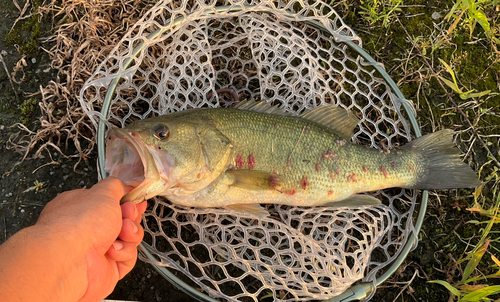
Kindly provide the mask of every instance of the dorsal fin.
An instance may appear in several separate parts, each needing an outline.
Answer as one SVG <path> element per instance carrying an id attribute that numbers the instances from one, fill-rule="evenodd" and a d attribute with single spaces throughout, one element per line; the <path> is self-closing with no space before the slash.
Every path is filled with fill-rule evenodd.
<path id="1" fill-rule="evenodd" d="M 359 120 L 356 116 L 345 109 L 340 107 L 328 106 L 321 106 L 300 115 L 300 117 L 317 123 L 334 130 L 346 138 L 351 138 L 353 134 L 354 128 L 359 124 Z"/>
<path id="2" fill-rule="evenodd" d="M 277 106 L 272 106 L 266 102 L 264 101 L 257 102 L 253 100 L 249 99 L 251 100 L 247 100 L 243 101 L 234 107 L 236 109 L 245 110 L 263 113 L 280 115 L 285 116 L 291 116 L 292 114 L 286 112 L 282 109 Z"/>

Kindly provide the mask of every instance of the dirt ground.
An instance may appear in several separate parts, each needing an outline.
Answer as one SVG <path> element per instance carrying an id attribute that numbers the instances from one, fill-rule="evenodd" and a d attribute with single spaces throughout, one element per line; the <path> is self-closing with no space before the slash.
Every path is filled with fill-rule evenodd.
<path id="1" fill-rule="evenodd" d="M 26 58 L 26 80 L 20 84 L 11 84 L 3 66 L 0 66 L 0 147 L 0 174 L 2 178 L 0 185 L 0 244 L 21 229 L 34 224 L 45 204 L 62 191 L 93 186 L 97 180 L 96 158 L 92 157 L 81 164 L 74 170 L 76 159 L 68 159 L 55 152 L 51 154 L 43 153 L 43 158 L 22 160 L 23 155 L 12 149 L 7 149 L 9 137 L 20 130 L 13 124 L 23 120 L 30 129 L 37 129 L 40 112 L 37 105 L 30 111 L 23 110 L 21 105 L 31 98 L 28 94 L 39 92 L 39 86 L 43 86 L 56 77 L 56 73 L 49 68 L 48 55 L 41 49 L 34 55 Z M 462 228 L 462 235 L 470 226 L 465 226 L 463 212 L 447 209 L 446 224 L 439 214 L 442 209 L 436 206 L 429 210 L 430 215 L 426 220 L 419 247 L 413 251 L 394 279 L 379 289 L 375 301 L 448 301 L 449 295 L 443 288 L 425 282 L 431 279 L 446 279 L 445 274 L 439 272 L 448 264 L 439 262 L 448 251 L 445 243 L 453 239 L 455 230 Z M 173 287 L 148 264 L 139 261 L 133 271 L 121 281 L 108 299 L 140 301 L 192 301 L 190 297 Z M 10 73 L 21 57 L 15 46 L 4 41 L 6 36 L 19 13 L 11 0 L 0 0 L 0 15 L 3 19 L 0 25 L 0 49 L 5 65 Z M 366 34 L 382 45 L 388 37 L 388 32 Z M 399 64 L 388 59 L 384 63 L 390 70 Z M 391 49 L 380 49 L 379 58 L 391 53 Z M 454 192 L 439 194 L 443 199 L 452 198 Z M 411 98 L 415 93 L 410 86 L 405 92 Z M 409 288 L 405 286 L 412 277 L 416 278 Z M 366 43 L 366 47 L 373 52 L 374 44 Z M 355 16 L 347 17 L 347 23 L 353 22 Z M 416 271 L 427 273 L 430 277 L 422 274 L 414 275 Z M 66 154 L 73 154 L 75 150 L 68 149 Z M 366 29 L 353 27 L 361 33 Z M 436 246 L 435 242 L 440 242 L 444 246 Z M 462 242 L 457 242 L 459 246 L 466 245 Z M 398 295 L 404 290 L 406 295 Z M 35 99 L 41 96 L 35 95 Z"/>

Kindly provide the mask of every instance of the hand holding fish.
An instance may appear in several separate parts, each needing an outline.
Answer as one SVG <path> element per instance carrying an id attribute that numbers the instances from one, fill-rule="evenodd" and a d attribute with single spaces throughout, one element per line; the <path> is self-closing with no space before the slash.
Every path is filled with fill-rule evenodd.
<path id="1" fill-rule="evenodd" d="M 142 240 L 143 230 L 140 224 L 141 214 L 146 210 L 146 203 L 139 204 L 125 203 L 120 206 L 119 201 L 131 189 L 115 178 L 110 177 L 97 184 L 90 189 L 75 190 L 63 193 L 47 204 L 35 225 L 20 231 L 0 246 L 0 295 L 8 301 L 96 301 L 101 300 L 111 293 L 118 280 L 124 277 L 134 267 L 137 256 L 137 246 Z"/>

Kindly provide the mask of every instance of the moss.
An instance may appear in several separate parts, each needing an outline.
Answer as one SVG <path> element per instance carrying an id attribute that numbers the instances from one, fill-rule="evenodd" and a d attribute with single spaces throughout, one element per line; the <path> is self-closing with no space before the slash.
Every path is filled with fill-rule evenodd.
<path id="1" fill-rule="evenodd" d="M 26 125 L 27 124 L 31 124 L 33 115 L 38 107 L 38 100 L 35 98 L 25 100 L 20 106 L 19 104 L 19 108 L 21 115 L 20 122 Z"/>
<path id="2" fill-rule="evenodd" d="M 5 40 L 6 43 L 11 45 L 16 44 L 20 46 L 19 50 L 21 54 L 29 56 L 29 57 L 36 56 L 38 52 L 39 41 L 41 34 L 41 16 L 37 12 L 40 5 L 40 0 L 34 0 L 31 12 L 34 14 L 29 18 L 22 20 L 16 24 L 16 26 L 6 35 Z"/>

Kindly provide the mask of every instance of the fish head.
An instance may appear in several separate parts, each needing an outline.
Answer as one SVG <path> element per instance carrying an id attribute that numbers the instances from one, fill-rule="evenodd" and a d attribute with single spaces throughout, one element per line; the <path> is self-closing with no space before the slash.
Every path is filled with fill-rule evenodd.
<path id="1" fill-rule="evenodd" d="M 121 180 L 126 184 L 135 188 L 123 198 L 121 202 L 132 201 L 136 203 L 158 195 L 169 196 L 174 195 L 178 196 L 191 194 L 204 188 L 218 176 L 227 164 L 229 157 L 229 148 L 219 148 L 213 139 L 220 140 L 219 136 L 215 138 L 209 133 L 218 132 L 207 124 L 199 121 L 172 119 L 165 116 L 135 122 L 123 129 L 111 129 L 108 134 L 106 148 L 106 162 L 105 171 Z"/>

